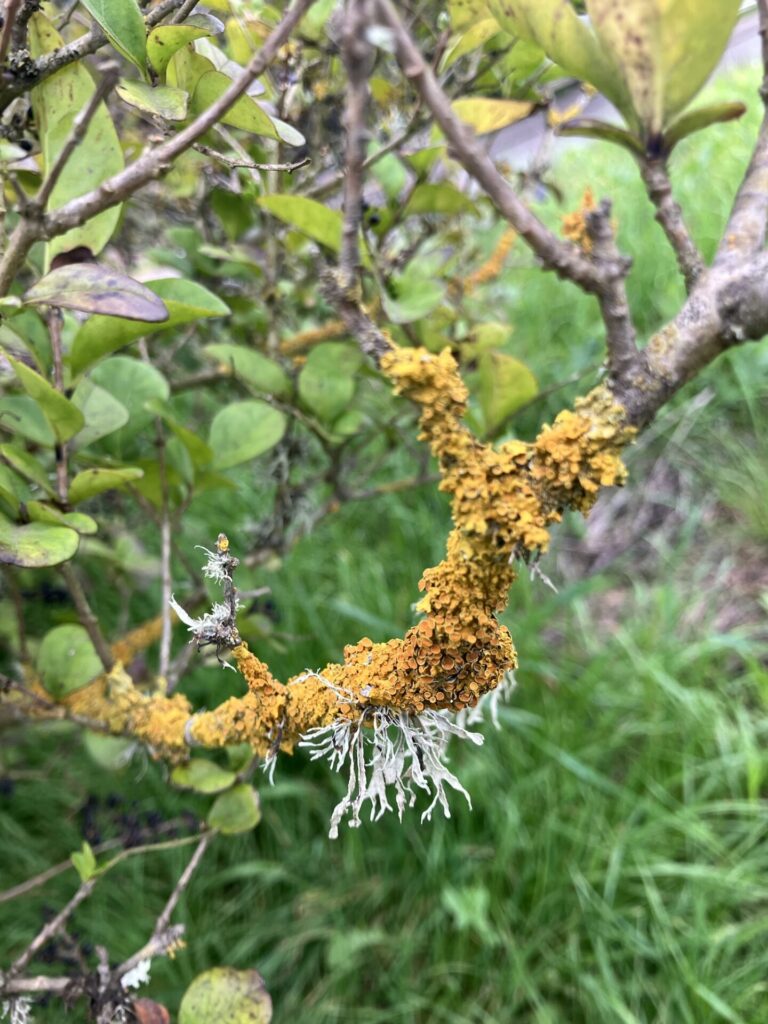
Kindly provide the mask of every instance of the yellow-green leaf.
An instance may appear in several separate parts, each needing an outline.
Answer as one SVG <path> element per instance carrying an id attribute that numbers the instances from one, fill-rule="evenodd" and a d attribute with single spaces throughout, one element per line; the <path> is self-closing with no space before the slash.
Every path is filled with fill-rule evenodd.
<path id="1" fill-rule="evenodd" d="M 41 643 L 37 658 L 37 669 L 44 687 L 53 696 L 59 698 L 85 685 L 103 672 L 103 667 L 91 640 L 83 626 L 76 624 L 66 624 L 55 627 L 46 634 Z"/>
<path id="2" fill-rule="evenodd" d="M 698 92 L 719 61 L 738 15 L 741 0 L 622 0 L 587 0 L 587 9 L 596 32 L 617 73 L 623 78 L 638 120 L 648 136 L 661 132 L 672 116 L 682 110 Z"/>
<path id="3" fill-rule="evenodd" d="M 74 120 L 94 93 L 95 85 L 83 61 L 78 61 L 61 68 L 32 89 L 31 96 L 40 135 L 45 170 L 49 171 L 70 136 Z M 107 107 L 102 103 L 98 107 L 83 140 L 70 157 L 53 190 L 47 205 L 47 210 L 54 210 L 97 187 L 108 178 L 124 168 L 124 160 L 120 143 Z M 81 246 L 88 248 L 93 254 L 100 252 L 112 236 L 120 218 L 120 206 L 116 205 L 47 243 L 45 250 L 45 270 L 56 254 L 69 251 Z M 28 30 L 30 54 L 36 59 L 61 47 L 64 41 L 44 14 L 35 13 L 30 20 Z"/>
<path id="4" fill-rule="evenodd" d="M 287 424 L 283 413 L 261 401 L 251 400 L 229 403 L 217 413 L 211 424 L 209 442 L 214 454 L 214 464 L 217 469 L 230 468 L 264 453 L 276 445 L 283 437 Z"/>
<path id="5" fill-rule="evenodd" d="M 6 353 L 6 357 L 12 366 L 27 395 L 37 403 L 51 427 L 58 441 L 63 443 L 84 427 L 85 421 L 82 412 L 69 400 L 38 373 Z"/>
<path id="6" fill-rule="evenodd" d="M 140 468 L 132 467 L 117 468 L 94 468 L 82 471 L 75 476 L 70 486 L 68 496 L 69 503 L 74 505 L 109 490 L 120 488 L 135 480 L 140 479 L 144 474 Z"/>
<path id="7" fill-rule="evenodd" d="M 170 86 L 160 85 L 153 87 L 143 82 L 132 80 L 124 80 L 117 86 L 116 91 L 123 100 L 138 109 L 167 120 L 180 121 L 185 119 L 188 111 L 189 95 L 185 90 Z"/>
<path id="8" fill-rule="evenodd" d="M 476 50 L 500 31 L 500 26 L 494 17 L 485 17 L 468 26 L 451 40 L 446 51 L 439 69 L 444 72 L 448 69 L 462 57 Z"/>
<path id="9" fill-rule="evenodd" d="M 229 967 L 217 967 L 204 972 L 196 977 L 184 994 L 179 1011 L 179 1024 L 211 1024 L 215 1022 L 230 1024 L 270 1024 L 272 1017 L 272 1002 L 261 977 L 256 970 L 239 970 Z"/>
<path id="10" fill-rule="evenodd" d="M 34 523 L 18 526 L 0 514 L 0 563 L 30 568 L 50 567 L 61 563 L 73 557 L 77 551 L 80 539 L 78 533 L 69 528 L 46 523 Z"/>
<path id="11" fill-rule="evenodd" d="M 578 16 L 569 0 L 487 0 L 491 11 L 505 30 L 540 46 L 551 60 L 579 79 L 592 83 L 624 112 L 627 108 L 626 93 L 620 78 L 601 48 L 592 30 Z M 620 10 L 625 8 L 625 0 L 606 0 Z"/>
<path id="12" fill-rule="evenodd" d="M 235 786 L 218 796 L 207 817 L 207 825 L 225 834 L 234 834 L 251 830 L 262 820 L 258 793 L 249 785 L 244 783 Z M 216 1019 L 231 1020 L 230 1016 Z"/>
<path id="13" fill-rule="evenodd" d="M 516 358 L 500 352 L 484 352 L 479 359 L 479 400 L 484 415 L 487 431 L 493 432 L 499 428 L 509 416 L 537 395 L 538 389 L 536 378 L 527 366 Z"/>
<path id="14" fill-rule="evenodd" d="M 205 758 L 195 757 L 185 764 L 175 767 L 171 774 L 171 780 L 173 784 L 181 788 L 190 789 L 205 794 L 212 794 L 221 792 L 229 788 L 235 782 L 236 776 L 234 772 L 225 770 L 215 763 Z"/>
<path id="15" fill-rule="evenodd" d="M 257 102 L 248 95 L 243 95 L 233 105 L 221 119 L 223 123 L 259 135 L 279 140 L 280 136 L 275 125 Z M 197 116 L 212 106 L 231 85 L 232 81 L 223 72 L 212 70 L 203 74 L 196 83 L 192 97 L 190 111 L 193 116 Z"/>
<path id="16" fill-rule="evenodd" d="M 534 105 L 530 102 L 479 97 L 465 97 L 455 100 L 452 104 L 453 112 L 465 123 L 469 125 L 479 134 L 484 134 L 498 130 L 525 118 L 532 112 Z"/>
<path id="17" fill-rule="evenodd" d="M 164 75 L 169 62 L 176 52 L 194 40 L 210 35 L 210 29 L 186 24 L 177 25 L 171 24 L 158 26 L 151 31 L 147 40 L 147 54 L 152 67 L 159 76 Z"/>

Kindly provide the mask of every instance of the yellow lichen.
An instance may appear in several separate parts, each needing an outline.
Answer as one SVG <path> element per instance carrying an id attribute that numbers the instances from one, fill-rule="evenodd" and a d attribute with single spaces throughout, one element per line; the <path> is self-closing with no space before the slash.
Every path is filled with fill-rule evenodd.
<path id="1" fill-rule="evenodd" d="M 487 260 L 464 280 L 462 287 L 465 294 L 469 295 L 479 287 L 497 278 L 500 274 L 507 258 L 518 236 L 516 231 L 511 227 L 504 230 Z"/>
<path id="2" fill-rule="evenodd" d="M 591 188 L 587 187 L 583 194 L 580 208 L 562 216 L 562 232 L 565 237 L 575 243 L 586 253 L 590 253 L 592 249 L 592 242 L 587 227 L 586 215 L 597 207 Z"/>
<path id="3" fill-rule="evenodd" d="M 262 756 L 278 748 L 290 750 L 304 733 L 342 717 L 360 717 L 366 707 L 383 707 L 412 714 L 439 709 L 460 710 L 474 705 L 517 664 L 510 632 L 497 620 L 515 576 L 513 562 L 534 556 L 547 548 L 550 527 L 568 506 L 587 513 L 601 487 L 622 483 L 626 474 L 618 454 L 634 435 L 621 408 L 606 387 L 598 387 L 543 428 L 533 442 L 509 441 L 495 448 L 476 439 L 462 422 L 469 396 L 449 350 L 436 355 L 420 348 L 391 347 L 380 361 L 395 390 L 420 406 L 420 437 L 428 443 L 440 466 L 441 488 L 451 495 L 453 526 L 442 562 L 425 570 L 419 583 L 421 620 L 400 637 L 377 644 L 367 638 L 345 648 L 343 661 L 280 683 L 243 642 L 233 650 L 234 661 L 249 688 L 245 697 L 228 699 L 212 711 L 193 713 L 185 697 L 141 694 L 118 662 L 113 671 L 64 699 L 70 710 L 104 722 L 112 732 L 130 734 L 147 743 L 155 753 L 172 759 L 182 757 L 190 744 L 211 747 L 247 741 Z M 126 637 L 113 650 L 128 658 L 158 629 L 155 620 Z"/>

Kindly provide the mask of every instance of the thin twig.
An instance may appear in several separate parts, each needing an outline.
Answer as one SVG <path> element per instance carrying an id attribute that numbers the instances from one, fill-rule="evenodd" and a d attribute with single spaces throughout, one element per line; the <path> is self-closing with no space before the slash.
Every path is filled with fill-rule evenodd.
<path id="1" fill-rule="evenodd" d="M 158 417 L 156 421 L 157 455 L 161 493 L 161 602 L 162 630 L 160 642 L 158 674 L 165 679 L 169 668 L 172 636 L 171 599 L 172 580 L 171 557 L 171 530 L 165 437 L 162 420 Z"/>
<path id="2" fill-rule="evenodd" d="M 48 317 L 48 323 L 53 365 L 54 386 L 59 393 L 64 394 L 62 341 L 61 336 L 63 320 L 60 309 L 52 308 Z M 67 507 L 69 486 L 68 477 L 67 444 L 63 441 L 57 441 L 55 445 L 55 462 L 58 500 L 62 506 Z"/>
<path id="3" fill-rule="evenodd" d="M 201 836 L 198 845 L 176 884 L 161 913 L 157 919 L 151 937 L 144 946 L 119 966 L 113 973 L 117 979 L 138 965 L 140 961 L 147 959 L 168 948 L 171 943 L 179 938 L 180 934 L 169 936 L 171 917 L 181 896 L 187 887 L 215 833 L 210 830 Z M 180 929 L 183 934 L 183 926 L 176 926 L 176 933 Z"/>
<path id="4" fill-rule="evenodd" d="M 350 296 L 348 289 L 341 287 L 334 273 L 327 272 L 321 279 L 321 287 L 324 294 L 346 325 L 349 332 L 357 341 L 362 351 L 370 357 L 378 365 L 382 356 L 392 349 L 391 343 L 365 312 L 354 298 Z"/>
<path id="5" fill-rule="evenodd" d="M 90 895 L 94 888 L 98 879 L 94 877 L 82 883 L 74 895 L 60 912 L 45 925 L 25 950 L 13 963 L 7 973 L 11 978 L 21 973 L 32 960 L 40 949 L 55 935 L 81 903 Z"/>
<path id="6" fill-rule="evenodd" d="M 6 0 L 2 29 L 0 36 L 0 64 L 4 61 L 9 47 L 17 15 L 21 6 L 22 0 Z"/>
<path id="7" fill-rule="evenodd" d="M 685 224 L 682 211 L 673 194 L 665 158 L 652 159 L 643 158 L 638 161 L 642 178 L 645 184 L 648 195 L 656 210 L 655 218 L 662 228 L 674 252 L 680 270 L 684 278 L 687 291 L 690 292 L 704 269 L 704 261 Z"/>
<path id="8" fill-rule="evenodd" d="M 215 160 L 232 169 L 246 169 L 264 171 L 282 171 L 291 173 L 307 165 L 311 162 L 310 156 L 298 161 L 282 163 L 260 163 L 249 160 L 233 159 L 224 155 L 213 148 L 198 142 L 192 147 L 197 151 Z"/>
<path id="9" fill-rule="evenodd" d="M 189 15 L 193 12 L 199 1 L 200 0 L 184 0 L 184 1 L 179 9 L 171 20 L 171 24 L 180 24 L 184 22 Z"/>
<path id="10" fill-rule="evenodd" d="M 59 568 L 64 579 L 78 614 L 78 618 L 88 634 L 106 672 L 110 671 L 115 663 L 111 650 L 102 633 L 96 616 L 92 610 L 76 571 L 70 562 L 63 562 Z"/>
<path id="11" fill-rule="evenodd" d="M 359 259 L 359 235 L 362 212 L 363 166 L 365 158 L 366 140 L 365 120 L 368 95 L 368 71 L 370 67 L 371 47 L 366 37 L 366 31 L 371 19 L 371 4 L 366 0 L 347 0 L 345 8 L 342 55 L 347 74 L 345 125 L 346 133 L 346 147 L 344 173 L 343 222 L 339 263 L 339 285 L 344 290 L 354 287 Z"/>

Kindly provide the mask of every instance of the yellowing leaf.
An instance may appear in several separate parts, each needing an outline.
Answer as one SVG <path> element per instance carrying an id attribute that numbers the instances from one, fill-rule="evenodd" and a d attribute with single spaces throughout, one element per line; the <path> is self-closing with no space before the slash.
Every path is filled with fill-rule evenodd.
<path id="1" fill-rule="evenodd" d="M 500 26 L 494 17 L 487 17 L 479 20 L 454 37 L 448 47 L 441 63 L 440 70 L 445 71 L 462 57 L 476 50 L 500 31 Z"/>
<path id="2" fill-rule="evenodd" d="M 44 523 L 32 523 L 27 525 L 17 526 L 0 514 L 0 563 L 30 568 L 48 567 L 59 564 L 73 557 L 79 545 L 79 535 L 73 530 L 66 527 Z"/>
<path id="3" fill-rule="evenodd" d="M 189 99 L 188 93 L 184 90 L 169 86 L 158 85 L 154 87 L 142 82 L 130 80 L 123 80 L 116 88 L 117 93 L 124 101 L 141 110 L 168 120 L 182 121 L 186 118 Z"/>
<path id="4" fill-rule="evenodd" d="M 39 127 L 45 171 L 49 171 L 70 136 L 74 119 L 88 102 L 95 89 L 94 83 L 83 62 L 79 61 L 65 66 L 32 89 L 32 102 Z M 102 103 L 98 107 L 83 140 L 70 157 L 53 190 L 47 206 L 47 210 L 54 210 L 97 187 L 105 180 L 123 169 L 124 161 L 121 146 L 107 107 Z M 96 255 L 108 242 L 119 221 L 121 207 L 117 205 L 93 217 L 85 223 L 48 242 L 45 251 L 45 270 L 56 254 L 84 246 Z M 64 45 L 62 38 L 44 15 L 36 12 L 29 21 L 29 46 L 31 54 L 35 59 Z"/>
<path id="5" fill-rule="evenodd" d="M 528 116 L 534 108 L 532 103 L 522 101 L 475 97 L 466 97 L 455 100 L 452 104 L 453 111 L 463 122 L 469 125 L 480 135 L 499 130 Z"/>
<path id="6" fill-rule="evenodd" d="M 244 94 L 237 101 L 221 119 L 223 123 L 263 136 L 278 140 L 280 136 L 274 123 L 252 97 Z M 193 91 L 190 111 L 193 116 L 197 116 L 214 104 L 233 82 L 223 72 L 212 70 L 202 75 L 197 82 Z"/>
<path id="7" fill-rule="evenodd" d="M 578 78 L 593 84 L 619 107 L 624 113 L 627 109 L 626 93 L 611 63 L 604 54 L 592 30 L 578 16 L 569 0 L 487 0 L 491 11 L 505 30 L 540 46 L 551 60 Z M 620 10 L 625 7 L 625 0 L 606 0 Z"/>
<path id="8" fill-rule="evenodd" d="M 587 0 L 587 7 L 593 26 L 616 71 L 624 80 L 636 115 L 648 135 L 659 133 L 673 115 L 679 112 L 696 95 L 719 61 L 736 20 L 740 5 L 739 0 L 621 0 Z"/>
<path id="9" fill-rule="evenodd" d="M 147 53 L 150 63 L 157 74 L 163 76 L 170 60 L 176 52 L 194 40 L 210 35 L 208 28 L 186 24 L 179 25 L 171 24 L 158 26 L 152 30 L 147 40 Z"/>
<path id="10" fill-rule="evenodd" d="M 261 977 L 255 970 L 240 971 L 230 967 L 218 967 L 206 971 L 196 977 L 184 994 L 179 1010 L 179 1024 L 211 1024 L 215 1021 L 230 1024 L 269 1024 L 272 1018 L 272 1004 Z"/>
<path id="11" fill-rule="evenodd" d="M 452 26 L 456 30 L 464 28 L 490 15 L 488 0 L 448 0 L 448 9 Z"/>

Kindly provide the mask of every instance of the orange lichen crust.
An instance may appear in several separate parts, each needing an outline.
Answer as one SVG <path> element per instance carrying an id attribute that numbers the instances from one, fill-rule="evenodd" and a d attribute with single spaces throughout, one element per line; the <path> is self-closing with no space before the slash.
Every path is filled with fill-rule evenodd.
<path id="1" fill-rule="evenodd" d="M 518 236 L 517 232 L 511 227 L 504 230 L 487 260 L 482 264 L 466 278 L 461 286 L 464 294 L 469 295 L 479 287 L 492 281 L 499 277 L 509 254 Z"/>
<path id="2" fill-rule="evenodd" d="M 586 216 L 590 212 L 596 209 L 596 202 L 591 189 L 587 187 L 584 191 L 580 208 L 562 216 L 562 232 L 565 237 L 578 245 L 587 254 L 592 252 L 592 241 L 589 234 Z"/>
<path id="3" fill-rule="evenodd" d="M 462 422 L 469 395 L 448 349 L 437 355 L 420 348 L 393 347 L 380 361 L 395 390 L 420 406 L 420 438 L 428 442 L 439 463 L 442 489 L 452 496 L 453 526 L 443 561 L 423 573 L 419 586 L 423 594 L 418 608 L 424 617 L 401 637 L 377 644 L 366 638 L 345 648 L 343 661 L 280 683 L 243 642 L 233 650 L 234 661 L 249 687 L 245 697 L 229 699 L 213 710 L 194 714 L 184 697 L 140 693 L 120 666 L 64 700 L 72 711 L 104 722 L 111 731 L 136 736 L 160 756 L 176 759 L 192 746 L 214 747 L 246 741 L 261 755 L 281 748 L 290 751 L 303 733 L 343 716 L 357 718 L 369 707 L 385 707 L 410 714 L 439 709 L 460 710 L 475 705 L 481 696 L 499 685 L 506 672 L 516 666 L 516 654 L 509 631 L 497 620 L 515 576 L 514 560 L 534 558 L 548 546 L 549 529 L 569 506 L 588 513 L 600 487 L 623 483 L 626 474 L 618 454 L 635 434 L 607 388 L 600 386 L 544 427 L 533 442 L 509 441 L 495 448 L 476 439 Z M 128 656 L 135 648 L 127 636 L 118 652 Z M 136 632 L 144 639 L 153 632 L 154 622 Z"/>

